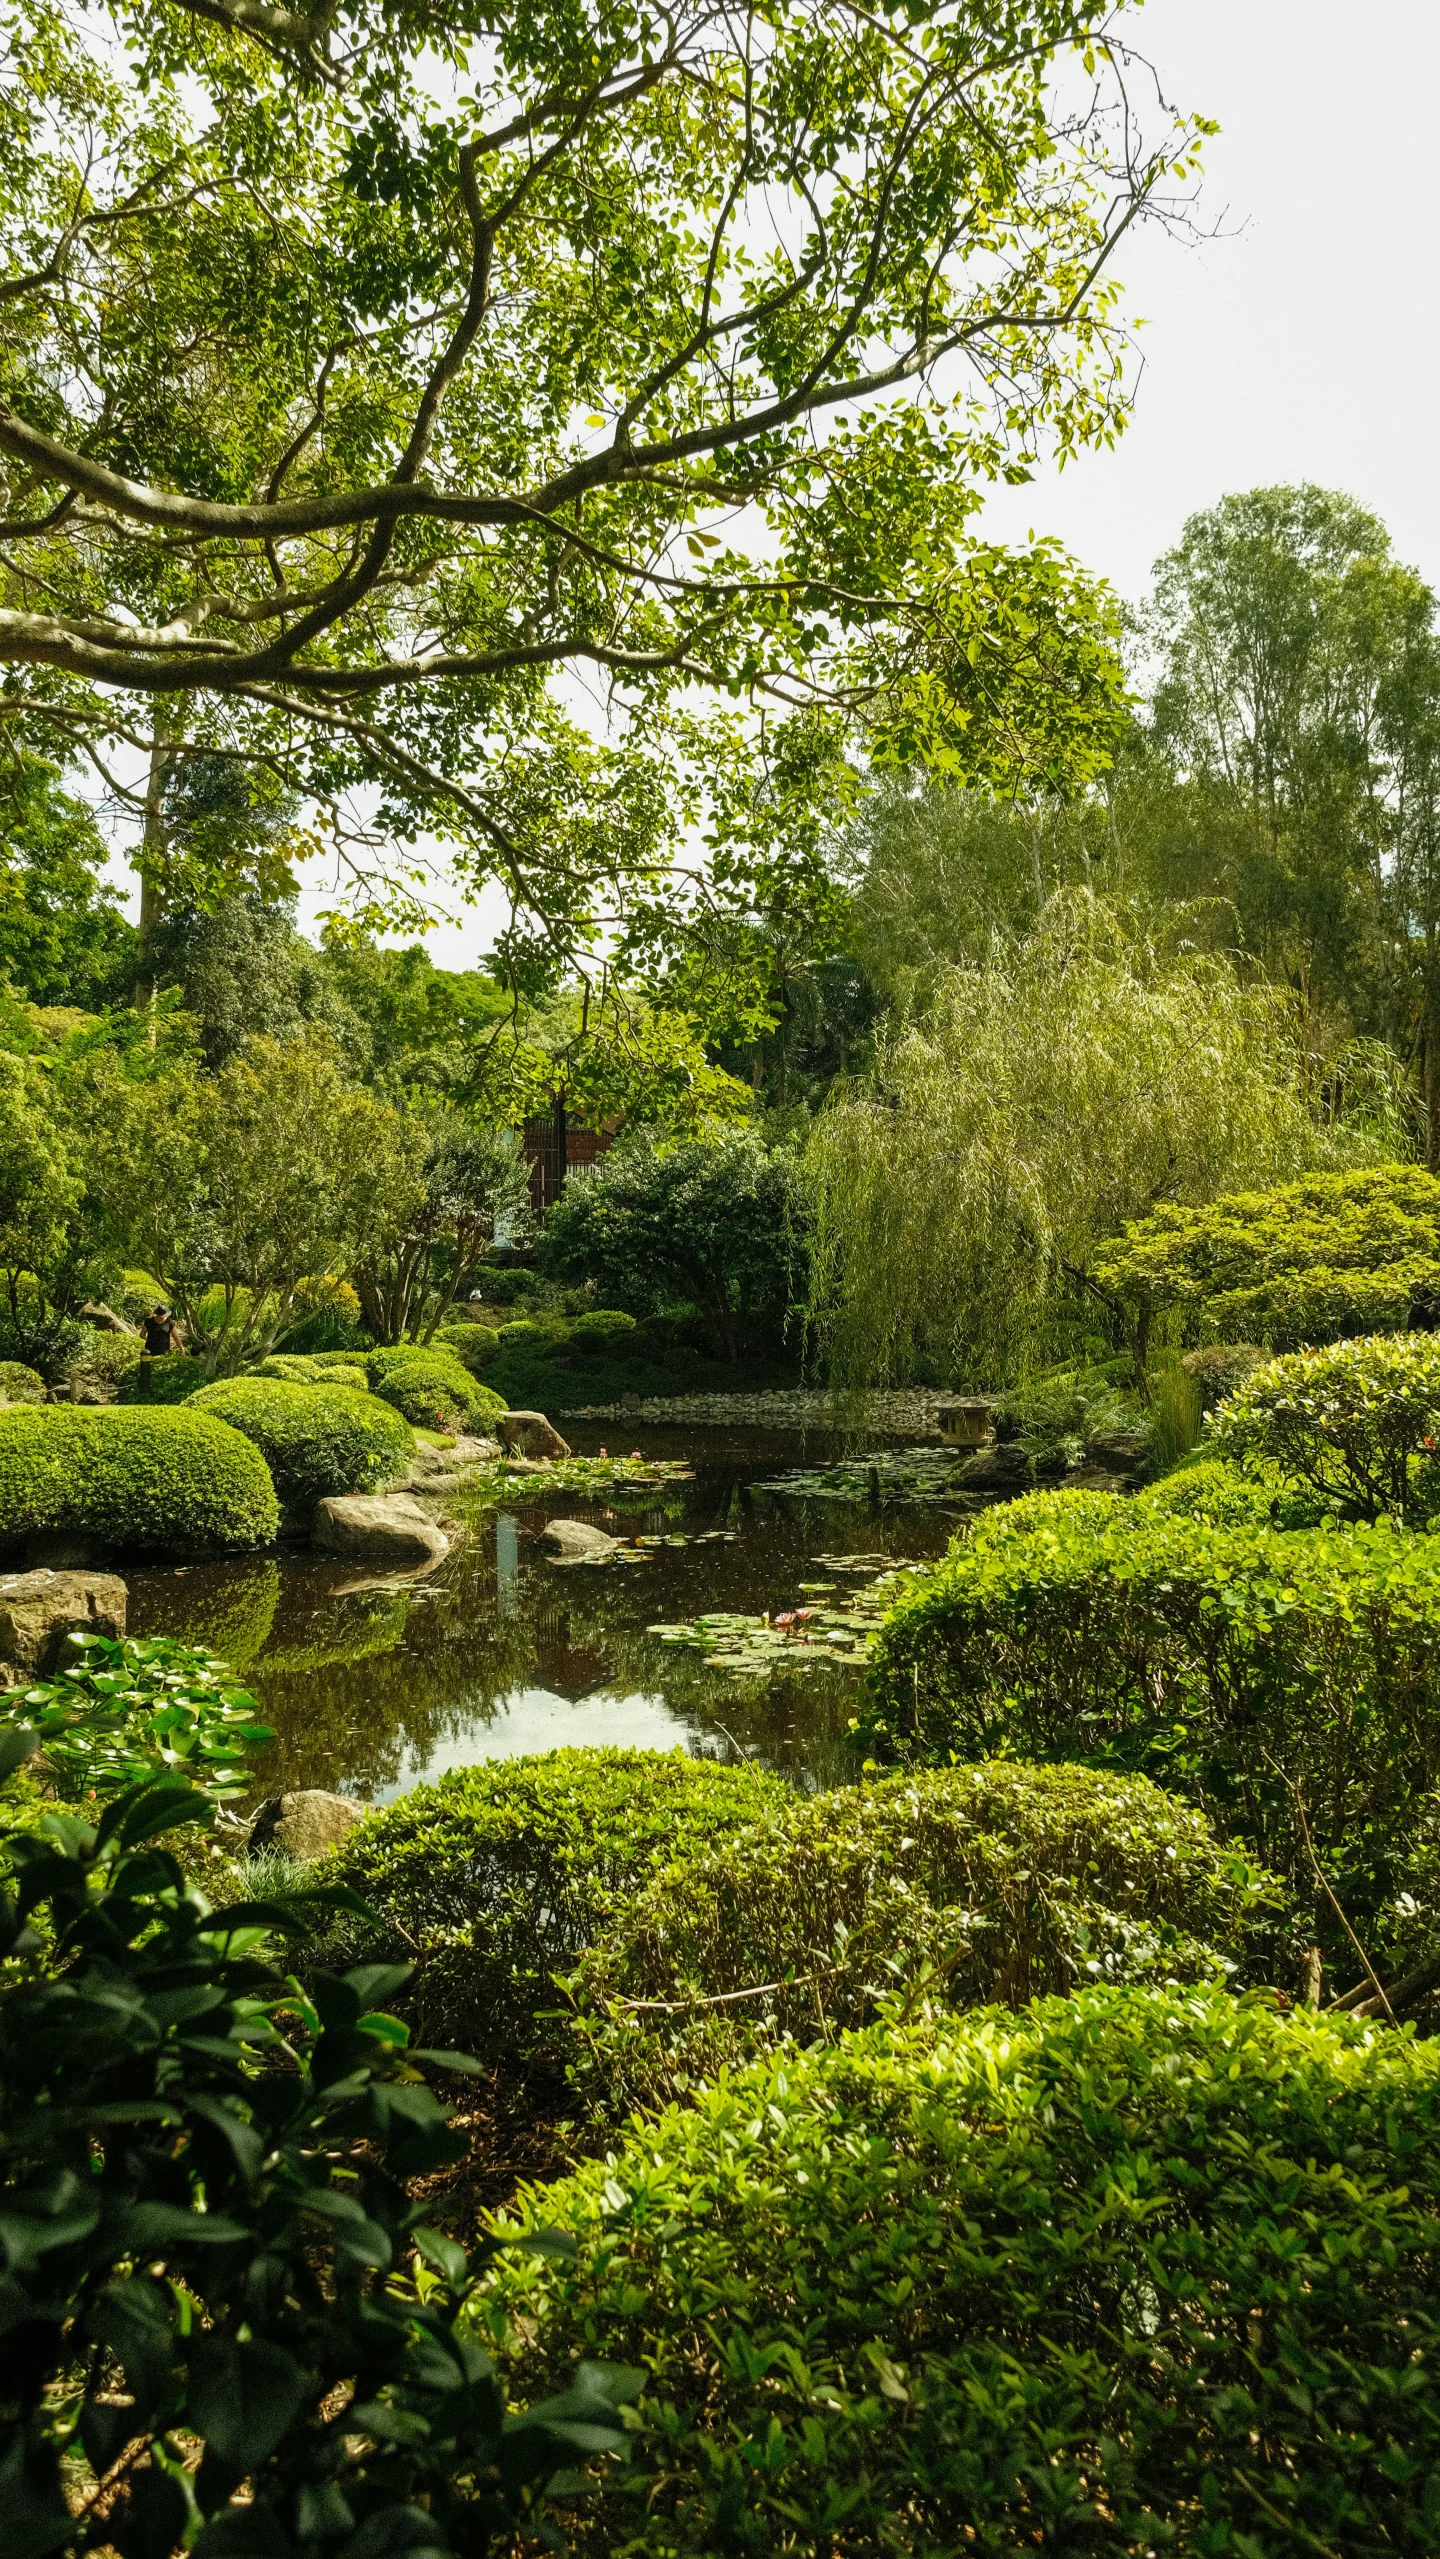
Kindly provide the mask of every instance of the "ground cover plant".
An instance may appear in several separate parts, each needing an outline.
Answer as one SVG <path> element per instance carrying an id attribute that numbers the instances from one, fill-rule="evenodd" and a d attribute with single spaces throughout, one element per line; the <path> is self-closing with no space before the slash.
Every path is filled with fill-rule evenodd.
<path id="1" fill-rule="evenodd" d="M 186 1556 L 224 1555 L 263 1546 L 273 1540 L 280 1522 L 275 1490 L 263 1457 L 250 1441 L 212 1413 L 118 1407 L 90 1409 L 52 1406 L 0 1410 L 0 1547 L 14 1547 L 37 1535 L 74 1535 L 121 1553 Z"/>
<path id="2" fill-rule="evenodd" d="M 303 1386 L 272 1378 L 246 1377 L 206 1385 L 191 1402 L 190 1409 L 207 1412 L 251 1440 L 264 1456 L 283 1509 L 306 1517 L 317 1500 L 329 1495 L 371 1491 L 395 1481 L 408 1468 L 413 1444 L 407 1423 L 390 1403 L 374 1395 L 339 1386 Z"/>
<path id="3" fill-rule="evenodd" d="M 563 2003 L 551 1977 L 569 1972 L 598 1930 L 615 1894 L 629 1893 L 654 1864 L 669 1861 L 745 1821 L 784 1794 L 781 1782 L 750 1766 L 730 1767 L 672 1752 L 559 1750 L 541 1757 L 483 1764 L 420 1786 L 359 1824 L 325 1868 L 361 1895 L 377 1916 L 377 1925 L 347 1939 L 346 1951 L 371 1961 L 409 1959 L 415 1966 L 410 1994 L 425 2035 L 513 2066 L 563 2053 L 564 2035 L 553 2014 Z"/>
<path id="4" fill-rule="evenodd" d="M 119 1794 L 94 1827 L 65 1815 L 0 1841 L 0 2159 L 3 2163 L 4 2332 L 0 2342 L 0 2524 L 7 2554 L 111 2550 L 133 2559 L 196 2546 L 204 2558 L 235 2550 L 484 2550 L 534 2512 L 546 2480 L 583 2447 L 618 2444 L 614 2411 L 627 2377 L 584 2373 L 560 2403 L 509 2418 L 489 2360 L 458 2320 L 481 2261 L 431 2227 L 410 2183 L 451 2167 L 466 2148 L 384 2002 L 404 1975 L 382 1967 L 313 1977 L 306 1997 L 273 1959 L 270 1942 L 295 1919 L 273 1904 L 245 1902 L 212 1912 L 160 1842 L 210 1811 L 205 1798 L 164 1779 Z M 7 1772 L 26 1747 L 13 1731 L 0 1748 Z"/>
<path id="5" fill-rule="evenodd" d="M 1314 1864 L 1375 1955 L 1417 1808 L 1440 1774 L 1440 1545 L 1387 1525 L 1283 1531 L 1256 1524 L 1216 1526 L 1197 1516 L 1137 1512 L 1104 1496 L 1053 1494 L 997 1512 L 902 1598 L 876 1646 L 870 1695 L 856 1735 L 875 1757 L 921 1764 L 1007 1752 L 1142 1771 L 1200 1803 L 1222 1836 L 1238 1836 L 1287 1882 L 1297 1930 L 1309 1930 L 1344 1980 L 1358 1963 Z"/>
<path id="6" fill-rule="evenodd" d="M 561 2220 L 580 2242 L 573 2262 L 502 2259 L 471 2312 L 524 2388 L 543 2389 L 577 2351 L 622 2358 L 645 2371 L 619 2489 L 575 2526 L 577 2552 L 868 2554 L 917 2559 L 960 2548 L 1002 2555 L 1033 2547 L 1124 2553 L 1427 2552 L 1434 2547 L 1440 2421 L 1433 2385 L 1440 2211 L 1440 2045 L 1208 1990 L 1094 1989 L 1023 2012 L 893 2023 L 771 2058 L 634 2128 L 622 2145 L 552 2186 L 524 2191 L 505 2231 Z"/>
<path id="7" fill-rule="evenodd" d="M 785 2037 L 804 2045 L 871 2022 L 881 2007 L 1019 2005 L 1035 1995 L 1108 1982 L 1220 1980 L 1245 1952 L 1246 1927 L 1266 1889 L 1257 1869 L 1216 1840 L 1202 1816 L 1147 1780 L 1069 1767 L 999 1761 L 890 1778 L 782 1801 L 711 1847 L 661 1871 L 622 1903 L 566 1985 L 579 2010 L 572 2078 L 591 2103 L 614 2110 L 664 2102 Z"/>

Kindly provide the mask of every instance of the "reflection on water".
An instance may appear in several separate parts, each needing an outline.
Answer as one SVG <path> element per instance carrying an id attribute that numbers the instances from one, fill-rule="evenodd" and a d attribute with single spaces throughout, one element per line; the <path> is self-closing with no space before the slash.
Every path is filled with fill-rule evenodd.
<path id="1" fill-rule="evenodd" d="M 854 1674 L 830 1664 L 741 1687 L 646 1634 L 647 1625 L 720 1609 L 773 1612 L 793 1603 L 816 1553 L 867 1550 L 921 1557 L 943 1552 L 952 1523 L 933 1514 L 781 1502 L 748 1489 L 751 1479 L 787 1464 L 819 1462 L 847 1448 L 838 1434 L 698 1429 L 687 1435 L 645 1427 L 640 1440 L 647 1457 L 692 1456 L 696 1480 L 629 1501 L 540 1494 L 524 1507 L 476 1512 L 472 1533 L 431 1577 L 400 1586 L 311 1555 L 135 1574 L 130 1580 L 132 1631 L 173 1633 L 206 1642 L 243 1670 L 278 1738 L 258 1768 L 262 1793 L 308 1784 L 381 1801 L 446 1768 L 568 1745 L 616 1745 L 755 1753 L 803 1782 L 840 1774 L 842 1740 L 855 1696 Z M 538 1554 L 536 1532 L 555 1515 L 588 1519 L 614 1531 L 736 1529 L 736 1541 L 663 1549 L 644 1565 L 563 1569 Z M 576 1424 L 571 1435 L 581 1454 L 598 1450 L 604 1430 Z"/>

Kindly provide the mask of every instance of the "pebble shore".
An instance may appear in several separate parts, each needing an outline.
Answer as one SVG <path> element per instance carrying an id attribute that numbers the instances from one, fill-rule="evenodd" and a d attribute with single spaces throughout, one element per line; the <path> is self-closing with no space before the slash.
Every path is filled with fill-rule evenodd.
<path id="1" fill-rule="evenodd" d="M 619 1402 L 563 1408 L 561 1419 L 706 1425 L 747 1424 L 820 1429 L 938 1433 L 937 1409 L 954 1401 L 954 1390 L 918 1388 L 841 1394 L 822 1388 L 735 1393 L 704 1393 L 658 1398 L 629 1397 Z"/>

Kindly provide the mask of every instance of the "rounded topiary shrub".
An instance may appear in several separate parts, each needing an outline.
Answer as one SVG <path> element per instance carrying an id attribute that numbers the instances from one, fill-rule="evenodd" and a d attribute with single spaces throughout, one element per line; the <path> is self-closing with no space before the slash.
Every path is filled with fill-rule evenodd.
<path id="1" fill-rule="evenodd" d="M 206 1383 L 206 1374 L 200 1362 L 188 1352 L 170 1352 L 154 1358 L 144 1357 L 127 1366 L 119 1381 L 119 1397 L 122 1402 L 173 1404 L 187 1399 Z"/>
<path id="2" fill-rule="evenodd" d="M 1434 2550 L 1440 2408 L 1432 2377 L 1440 2341 L 1440 2045 L 1205 1991 L 1093 1990 L 1025 2012 L 883 2026 L 722 2079 L 553 2186 L 527 2190 L 503 2230 L 562 2229 L 579 2243 L 573 2258 L 507 2253 L 473 2300 L 471 2319 L 508 2365 L 513 2391 L 536 2401 L 564 2385 L 578 2355 L 644 2371 L 622 2465 L 566 2524 L 576 2556 L 787 2552 L 794 2559 L 929 2559 L 948 2552 L 1141 2554 L 1424 2553 Z"/>
<path id="3" fill-rule="evenodd" d="M 194 1401 L 251 1440 L 264 1456 L 284 1508 L 303 1513 L 326 1495 L 373 1491 L 403 1473 L 411 1453 L 410 1431 L 391 1406 L 375 1397 L 342 1387 L 301 1385 L 259 1376 L 216 1383 L 204 1389 Z"/>
<path id="4" fill-rule="evenodd" d="M 13 1547 L 33 1535 L 57 1533 L 88 1537 L 121 1553 L 202 1556 L 250 1550 L 271 1542 L 280 1522 L 275 1490 L 263 1457 L 251 1442 L 210 1412 L 52 1406 L 0 1411 L 0 1546 Z"/>
<path id="5" fill-rule="evenodd" d="M 0 1362 L 0 1403 L 11 1405 L 36 1405 L 45 1403 L 46 1383 L 37 1371 L 18 1361 L 4 1360 Z"/>
<path id="6" fill-rule="evenodd" d="M 598 1309 L 583 1313 L 574 1319 L 569 1326 L 570 1339 L 577 1345 L 602 1350 L 618 1351 L 633 1344 L 639 1329 L 636 1317 L 620 1310 Z"/>
<path id="7" fill-rule="evenodd" d="M 395 1407 L 414 1426 L 447 1432 L 468 1431 L 507 1409 L 504 1399 L 475 1380 L 452 1352 L 432 1346 L 400 1345 L 370 1354 L 366 1365 L 371 1391 Z"/>
<path id="8" fill-rule="evenodd" d="M 1265 1887 L 1257 1872 L 1217 1842 L 1203 1817 L 1149 1781 L 1081 1768 L 994 1761 L 780 1800 L 758 1821 L 656 1877 L 624 1905 L 580 1965 L 571 1985 L 583 2018 L 576 2078 L 612 2107 L 652 2103 L 788 2034 L 803 2043 L 871 2021 L 882 1998 L 926 1980 L 946 2005 L 1008 2004 L 1098 1981 L 1217 1979 L 1241 1952 L 1246 1921 Z"/>
<path id="9" fill-rule="evenodd" d="M 499 1354 L 499 1336 L 497 1328 L 483 1323 L 463 1322 L 443 1328 L 437 1338 L 437 1345 L 450 1352 L 473 1378 L 482 1372 Z"/>
<path id="10" fill-rule="evenodd" d="M 1324 1350 L 1289 1353 L 1258 1369 L 1238 1393 L 1219 1406 L 1211 1430 L 1218 1454 L 1245 1465 L 1276 1469 L 1306 1487 L 1325 1509 L 1368 1522 L 1387 1515 L 1421 1526 L 1440 1509 L 1440 1337 L 1427 1333 L 1341 1341 Z"/>
<path id="11" fill-rule="evenodd" d="M 362 1821 L 325 1867 L 325 1881 L 350 1883 L 381 1918 L 378 1933 L 346 1921 L 345 1961 L 407 1960 L 417 1968 L 406 1996 L 419 2014 L 423 2039 L 516 2064 L 564 2053 L 564 2028 L 538 2014 L 562 2005 L 553 1976 L 569 1974 L 622 1897 L 656 1866 L 703 1847 L 785 1797 L 782 1782 L 748 1766 L 728 1767 L 677 1752 L 564 1749 L 549 1754 L 457 1770 Z"/>
<path id="12" fill-rule="evenodd" d="M 1317 1527 L 1327 1515 L 1325 1505 L 1309 1487 L 1287 1481 L 1273 1470 L 1250 1474 L 1218 1457 L 1205 1457 L 1184 1466 L 1143 1491 L 1136 1499 L 1136 1510 L 1143 1515 L 1190 1517 L 1221 1526 L 1255 1523 L 1288 1528 Z"/>

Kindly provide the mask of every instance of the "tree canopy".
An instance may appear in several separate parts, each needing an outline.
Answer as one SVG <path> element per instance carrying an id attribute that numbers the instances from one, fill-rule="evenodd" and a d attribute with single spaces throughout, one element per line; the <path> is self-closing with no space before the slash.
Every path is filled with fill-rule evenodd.
<path id="1" fill-rule="evenodd" d="M 1111 9 L 1092 0 L 916 0 L 875 11 L 854 0 L 789 0 L 740 12 L 549 4 L 516 15 L 325 0 L 311 10 L 194 0 L 165 11 L 26 0 L 4 36 L 5 265 L 0 306 L 0 645 L 7 721 L 105 759 L 126 743 L 149 753 L 151 815 L 190 758 L 239 759 L 259 800 L 293 788 L 335 825 L 357 785 L 380 793 L 371 847 L 437 829 L 551 927 L 528 957 L 584 941 L 597 901 L 662 868 L 725 742 L 713 702 L 825 703 L 863 722 L 870 754 L 925 757 L 970 780 L 1072 774 L 1104 752 L 1120 681 L 1107 603 L 1047 542 L 1008 554 L 970 536 L 984 481 L 1114 434 L 1126 402 L 1113 249 L 1190 176 L 1200 123 L 1160 107 L 1143 138 Z M 558 670 L 593 678 L 622 708 L 621 729 L 600 745 L 551 683 Z"/>

